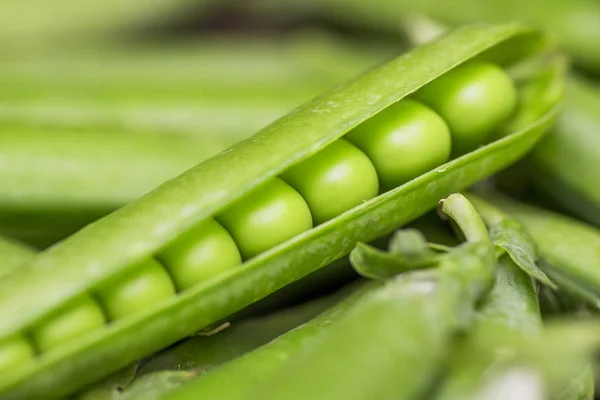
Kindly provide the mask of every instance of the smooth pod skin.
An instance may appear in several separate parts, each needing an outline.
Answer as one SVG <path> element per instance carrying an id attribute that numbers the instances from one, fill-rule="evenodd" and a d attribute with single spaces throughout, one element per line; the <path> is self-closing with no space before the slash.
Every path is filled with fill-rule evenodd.
<path id="1" fill-rule="evenodd" d="M 242 262 L 241 256 L 236 244 L 230 234 L 218 222 L 211 218 L 201 223 L 181 236 L 174 242 L 170 244 L 157 256 L 169 272 L 178 290 L 183 290 L 193 286 L 225 270 L 238 265 Z"/>
<path id="2" fill-rule="evenodd" d="M 25 338 L 19 335 L 0 341 L 0 372 L 10 368 L 33 360 L 34 354 L 33 348 Z"/>
<path id="3" fill-rule="evenodd" d="M 399 186 L 416 177 L 444 163 L 449 159 L 452 145 L 450 132 L 444 120 L 436 113 L 428 107 L 413 100 L 405 99 L 385 109 L 375 116 L 359 125 L 346 136 L 349 141 L 365 152 L 376 168 L 382 188 L 389 189 Z"/>
<path id="4" fill-rule="evenodd" d="M 49 320 L 44 322 L 33 331 L 33 338 L 37 348 L 42 353 L 51 349 L 71 339 L 73 339 L 104 326 L 106 319 L 100 306 L 92 297 L 87 296 L 64 308 L 54 317 Z"/>
<path id="5" fill-rule="evenodd" d="M 293 167 L 284 173 L 281 178 L 297 190 L 308 203 L 315 226 L 337 216 L 363 202 L 376 196 L 379 190 L 377 172 L 368 157 L 360 150 L 346 140 L 341 139 L 334 142 L 307 160 Z"/>
<path id="6" fill-rule="evenodd" d="M 0 258 L 2 261 L 0 264 L 0 279 L 14 270 L 30 263 L 35 257 L 35 250 L 24 244 L 5 237 L 0 236 Z"/>
<path id="7" fill-rule="evenodd" d="M 469 62 L 456 68 L 425 86 L 417 92 L 417 98 L 432 108 L 445 120 L 449 127 L 452 135 L 453 153 L 457 155 L 462 155 L 486 143 L 494 132 L 504 124 L 510 118 L 517 104 L 517 93 L 513 82 L 504 70 L 498 66 L 490 63 L 480 62 Z"/>
<path id="8" fill-rule="evenodd" d="M 217 219 L 232 235 L 239 248 L 244 259 L 250 258 L 283 242 L 303 232 L 312 228 L 312 217 L 308 206 L 300 194 L 279 178 L 274 178 L 236 202 L 222 213 Z"/>
<path id="9" fill-rule="evenodd" d="M 335 304 L 328 307 L 316 316 L 286 332 L 282 332 L 279 336 L 255 350 L 239 356 L 207 374 L 200 375 L 191 382 L 165 396 L 163 400 L 177 400 L 210 399 L 216 398 L 231 400 L 239 400 L 248 399 L 248 395 L 257 385 L 266 383 L 279 373 L 305 351 L 318 343 L 319 338 L 332 326 L 367 295 L 381 286 L 379 282 L 378 281 L 360 282 L 358 286 L 350 285 L 334 295 L 342 293 L 344 297 Z M 352 294 L 344 294 L 350 289 Z"/>
<path id="10" fill-rule="evenodd" d="M 172 281 L 164 267 L 154 260 L 147 260 L 131 270 L 129 274 L 109 283 L 98 292 L 98 296 L 105 310 L 109 320 L 117 320 L 125 317 L 152 309 L 152 307 L 175 295 L 175 289 Z"/>

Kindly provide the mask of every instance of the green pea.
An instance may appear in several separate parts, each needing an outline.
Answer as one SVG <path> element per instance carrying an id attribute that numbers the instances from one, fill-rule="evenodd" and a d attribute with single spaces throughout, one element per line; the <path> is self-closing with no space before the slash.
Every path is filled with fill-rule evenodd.
<path id="1" fill-rule="evenodd" d="M 175 295 L 175 289 L 172 281 L 165 268 L 154 259 L 150 259 L 133 268 L 128 275 L 122 276 L 115 280 L 109 283 L 98 292 L 98 295 L 110 320 L 117 320 L 127 316 L 148 310 Z"/>
<path id="2" fill-rule="evenodd" d="M 505 123 L 514 111 L 517 101 L 516 89 L 512 80 L 501 68 L 491 63 L 479 62 L 470 62 L 455 68 L 427 85 L 417 92 L 417 97 L 436 111 L 446 122 L 450 128 L 453 141 L 453 153 L 461 155 L 470 151 L 487 142 L 493 133 Z"/>
<path id="3" fill-rule="evenodd" d="M 0 372 L 9 368 L 32 361 L 34 356 L 33 348 L 25 338 L 19 335 L 0 341 Z"/>
<path id="4" fill-rule="evenodd" d="M 214 219 L 208 219 L 188 231 L 167 247 L 158 257 L 168 269 L 178 289 L 183 290 L 207 279 L 241 263 L 241 256 L 236 244 L 230 234 Z"/>
<path id="5" fill-rule="evenodd" d="M 312 228 L 312 217 L 308 206 L 300 194 L 279 178 L 273 178 L 226 209 L 217 219 L 232 235 L 245 259 L 250 258 L 279 244 L 303 232 Z"/>
<path id="6" fill-rule="evenodd" d="M 48 321 L 45 321 L 33 331 L 33 338 L 39 351 L 44 352 L 71 339 L 75 339 L 84 334 L 105 325 L 106 319 L 100 306 L 95 300 L 90 297 L 84 297 L 84 298 L 70 304 L 64 308 Z"/>
<path id="7" fill-rule="evenodd" d="M 449 159 L 451 150 L 451 137 L 448 127 L 443 119 L 431 109 L 415 101 L 406 99 L 396 103 L 358 126 L 345 137 L 366 153 L 375 166 L 382 187 L 386 189 L 397 187 L 444 163 Z"/>
<path id="8" fill-rule="evenodd" d="M 338 140 L 308 159 L 293 167 L 282 174 L 282 178 L 298 191 L 304 198 L 308 204 L 315 224 L 319 224 L 337 216 L 346 211 L 377 195 L 379 190 L 377 172 L 369 159 L 363 152 L 347 141 L 343 140 Z"/>

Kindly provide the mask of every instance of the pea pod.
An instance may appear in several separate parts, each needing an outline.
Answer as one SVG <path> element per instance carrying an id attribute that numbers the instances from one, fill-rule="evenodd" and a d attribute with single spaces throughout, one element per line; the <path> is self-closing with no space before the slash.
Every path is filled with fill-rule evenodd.
<path id="1" fill-rule="evenodd" d="M 324 311 L 320 315 L 273 340 L 256 350 L 226 364 L 216 370 L 198 378 L 164 397 L 168 399 L 179 400 L 218 396 L 232 400 L 246 398 L 253 388 L 260 384 L 267 382 L 281 371 L 299 354 L 316 344 L 323 333 L 327 331 L 359 301 L 366 295 L 376 289 L 380 284 L 376 282 L 362 282 L 352 294 L 335 305 Z"/>
<path id="2" fill-rule="evenodd" d="M 541 265 L 545 273 L 556 282 L 559 288 L 568 292 L 574 292 L 597 308 L 600 291 L 600 275 L 597 267 L 600 260 L 600 232 L 595 228 L 573 219 L 544 209 L 518 202 L 501 195 L 495 193 L 486 195 L 486 199 L 503 210 L 517 220 L 527 229 L 538 245 L 542 261 Z"/>
<path id="3" fill-rule="evenodd" d="M 596 74 L 600 71 L 600 43 L 598 39 L 600 31 L 600 4 L 594 0 L 529 0 L 525 2 L 517 0 L 493 0 L 484 2 L 477 0 L 424 0 L 420 1 L 402 0 L 391 2 L 383 0 L 368 3 L 357 0 L 318 0 L 311 3 L 311 7 L 306 7 L 306 1 L 293 2 L 300 12 L 307 9 L 340 21 L 362 27 L 366 25 L 378 30 L 398 33 L 399 28 L 403 25 L 426 32 L 436 31 L 436 23 L 428 23 L 427 19 L 431 18 L 453 26 L 478 22 L 499 23 L 509 21 L 521 21 L 546 31 L 564 48 L 569 52 L 577 66 Z M 281 2 L 270 2 L 275 9 L 281 7 Z M 290 3 L 286 1 L 286 9 L 289 13 Z"/>
<path id="4" fill-rule="evenodd" d="M 501 254 L 497 263 L 494 284 L 492 289 L 485 299 L 464 339 L 460 340 L 458 345 L 452 353 L 448 375 L 443 381 L 436 398 L 445 400 L 474 398 L 481 388 L 490 383 L 485 381 L 504 371 L 514 361 L 507 350 L 515 351 L 511 343 L 540 335 L 542 324 L 534 284 L 528 274 L 533 277 L 547 279 L 534 263 L 536 258 L 535 245 L 532 238 L 524 235 L 515 227 L 515 222 L 490 204 L 470 194 L 469 199 L 479 212 L 487 226 L 492 240 L 497 248 L 508 250 L 505 254 Z M 485 370 L 487 374 L 480 374 Z"/>
<path id="5" fill-rule="evenodd" d="M 71 50 L 53 51 L 51 55 L 23 56 L 3 60 L 0 70 L 0 121 L 2 125 L 14 129 L 33 126 L 47 129 L 87 131 L 93 126 L 100 130 L 123 133 L 131 131 L 161 131 L 223 141 L 230 144 L 245 138 L 316 94 L 353 75 L 372 64 L 393 55 L 390 51 L 354 45 L 323 34 L 299 34 L 271 37 L 247 38 L 242 41 L 216 37 L 201 37 L 187 44 L 139 47 L 128 45 L 107 49 L 87 49 L 84 53 Z"/>
<path id="6" fill-rule="evenodd" d="M 0 338 L 38 329 L 76 300 L 99 293 L 101 300 L 110 300 L 117 281 L 124 303 L 111 302 L 112 316 L 136 311 L 127 317 L 119 318 L 37 356 L 35 364 L 13 369 L 0 382 L 0 393 L 8 399 L 34 396 L 42 391 L 47 398 L 60 397 L 137 359 L 165 347 L 347 254 L 358 241 L 367 242 L 390 232 L 434 207 L 439 198 L 476 182 L 517 160 L 535 144 L 554 119 L 556 108 L 547 109 L 534 120 L 505 133 L 505 137 L 440 166 L 430 165 L 413 179 L 377 196 L 377 172 L 359 171 L 368 182 L 368 192 L 347 192 L 353 196 L 346 210 L 313 228 L 313 211 L 346 191 L 330 194 L 328 198 L 311 197 L 311 188 L 317 187 L 330 166 L 316 155 L 354 128 L 392 105 L 400 107 L 399 101 L 464 64 L 480 65 L 497 76 L 499 65 L 506 68 L 543 49 L 543 40 L 535 33 L 519 25 L 463 27 L 437 41 L 400 56 L 314 99 L 237 145 L 208 160 L 130 204 L 92 224 L 43 253 L 30 266 L 0 282 Z M 384 146 L 375 146 L 372 153 L 349 143 L 338 147 L 340 152 L 352 155 L 352 163 L 339 162 L 343 171 L 354 171 L 357 165 L 367 168 L 371 162 L 365 153 L 375 157 Z M 189 263 L 188 273 L 202 279 L 196 284 L 186 288 L 184 279 L 172 284 L 164 281 L 168 275 L 153 257 L 157 256 L 169 269 Z M 352 174 L 331 174 L 339 188 L 363 187 L 352 181 Z M 295 181 L 291 170 L 300 167 L 310 169 L 313 178 L 309 183 Z M 128 300 L 137 304 L 155 304 L 144 310 L 132 310 Z M 214 276 L 206 276 L 199 266 L 206 262 L 214 271 Z M 162 299 L 152 294 L 152 282 L 160 283 Z M 269 210 L 263 218 L 253 218 L 255 210 Z M 531 104 L 524 103 L 515 112 L 518 117 Z M 439 115 L 430 109 L 426 114 L 438 122 Z M 289 172 L 290 185 L 281 180 Z M 199 243 L 189 238 L 207 238 Z M 449 133 L 440 127 L 440 136 Z M 144 287 L 134 285 L 142 279 Z M 143 274 L 151 270 L 151 279 Z M 504 78 L 502 84 L 513 85 Z"/>
<path id="7" fill-rule="evenodd" d="M 589 184 L 595 180 L 595 172 L 598 167 L 597 155 L 600 150 L 600 142 L 597 137 L 600 132 L 600 120 L 597 111 L 600 106 L 600 92 L 589 83 L 582 79 L 571 78 L 566 86 L 565 95 L 565 107 L 551 132 L 531 154 L 529 166 L 532 173 L 532 183 L 570 212 L 600 227 L 600 191 L 597 185 Z"/>
<path id="8" fill-rule="evenodd" d="M 190 338 L 174 347 L 153 356 L 142 366 L 138 374 L 141 375 L 166 369 L 196 371 L 200 374 L 206 373 L 233 359 L 241 356 L 273 340 L 298 326 L 307 322 L 326 310 L 334 306 L 350 294 L 350 290 L 357 290 L 351 284 L 351 288 L 343 289 L 331 295 L 266 315 L 234 322 L 226 330 L 210 336 L 197 336 Z"/>
<path id="9" fill-rule="evenodd" d="M 200 137 L 175 136 L 167 134 L 121 134 L 112 132 L 75 132 L 62 131 L 50 133 L 41 129 L 0 130 L 0 157 L 4 161 L 0 178 L 0 232 L 40 246 L 49 245 L 151 190 L 156 186 L 188 169 L 225 148 L 226 144 Z M 46 237 L 40 237 L 46 231 Z"/>
<path id="10" fill-rule="evenodd" d="M 0 237 L 0 257 L 1 261 L 0 266 L 0 279 L 14 270 L 33 261 L 35 254 L 34 250 L 29 247 L 28 246 L 14 240 Z"/>
<path id="11" fill-rule="evenodd" d="M 491 288 L 496 259 L 493 247 L 484 224 L 470 203 L 462 195 L 454 194 L 443 201 L 442 211 L 457 223 L 468 241 L 440 258 L 437 268 L 426 271 L 416 271 L 400 275 L 361 301 L 322 337 L 316 345 L 298 356 L 290 365 L 267 384 L 259 386 L 245 398 L 280 399 L 363 399 L 369 396 L 380 399 L 413 399 L 425 396 L 455 334 L 470 322 L 476 301 Z"/>
<path id="12" fill-rule="evenodd" d="M 514 264 L 507 255 L 502 255 L 499 260 L 496 271 L 495 283 L 491 292 L 485 300 L 465 338 L 452 353 L 450 368 L 447 376 L 442 383 L 440 390 L 435 398 L 439 400 L 461 399 L 476 398 L 472 397 L 486 382 L 480 371 L 486 370 L 486 377 L 493 376 L 506 368 L 510 358 L 506 354 L 506 350 L 511 347 L 505 344 L 506 336 L 511 335 L 517 338 L 524 338 L 531 335 L 537 335 L 541 329 L 541 320 L 533 285 L 528 276 Z"/>

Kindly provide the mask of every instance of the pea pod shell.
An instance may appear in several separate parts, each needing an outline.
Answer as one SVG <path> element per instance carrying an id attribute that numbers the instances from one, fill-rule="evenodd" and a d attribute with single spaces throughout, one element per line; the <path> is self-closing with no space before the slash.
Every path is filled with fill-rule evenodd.
<path id="1" fill-rule="evenodd" d="M 353 293 L 309 321 L 284 334 L 256 350 L 226 364 L 209 374 L 199 377 L 192 382 L 169 394 L 165 399 L 178 400 L 219 397 L 231 400 L 240 400 L 246 398 L 247 394 L 256 386 L 269 381 L 274 376 L 286 367 L 295 357 L 318 343 L 319 338 L 333 326 L 357 303 L 380 286 L 379 282 L 364 282 L 353 288 Z"/>
<path id="2" fill-rule="evenodd" d="M 0 283 L 0 337 L 25 328 L 74 296 L 88 291 L 159 250 L 175 237 L 202 220 L 217 213 L 229 204 L 290 166 L 310 156 L 343 135 L 354 126 L 456 66 L 474 57 L 489 57 L 501 63 L 515 62 L 529 53 L 523 52 L 526 43 L 537 43 L 539 37 L 521 25 L 479 26 L 461 28 L 437 41 L 400 56 L 309 102 L 264 129 L 255 136 L 206 161 L 148 194 L 87 227 L 40 255 L 34 264 Z M 553 121 L 556 111 L 552 109 L 536 121 L 501 139 L 441 166 L 404 185 L 379 196 L 250 260 L 241 267 L 219 275 L 173 298 L 146 314 L 112 323 L 103 329 L 44 356 L 31 368 L 17 369 L 0 384 L 0 392 L 7 398 L 30 397 L 42 390 L 48 398 L 60 396 L 148 354 L 160 349 L 220 319 L 347 254 L 358 241 L 368 242 L 423 214 L 441 198 L 476 182 L 514 162 L 533 146 Z M 103 371 L 88 367 L 102 363 Z"/>
<path id="3" fill-rule="evenodd" d="M 26 245 L 11 239 L 0 237 L 0 279 L 14 270 L 31 262 L 32 262 L 35 257 L 35 251 Z"/>
<path id="4" fill-rule="evenodd" d="M 600 231 L 596 228 L 566 216 L 550 211 L 522 203 L 498 194 L 487 194 L 486 199 L 510 215 L 522 224 L 537 243 L 544 266 L 551 277 L 555 276 L 559 287 L 564 279 L 596 294 L 600 293 L 600 275 L 597 267 L 600 260 Z"/>
<path id="5" fill-rule="evenodd" d="M 597 111 L 600 106 L 600 91 L 584 80 L 571 78 L 566 86 L 565 95 L 565 106 L 559 117 L 555 126 L 531 153 L 530 162 L 533 167 L 532 182 L 546 193 L 560 205 L 576 215 L 600 227 L 600 186 L 590 183 L 596 181 L 596 172 L 600 166 L 597 155 L 600 151 L 600 117 Z"/>

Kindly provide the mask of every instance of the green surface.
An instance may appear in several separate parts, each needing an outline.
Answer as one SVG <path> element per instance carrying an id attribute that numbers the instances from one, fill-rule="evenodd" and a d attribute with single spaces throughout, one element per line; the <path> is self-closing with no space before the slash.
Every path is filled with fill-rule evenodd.
<path id="1" fill-rule="evenodd" d="M 85 228 L 39 256 L 33 264 L 0 282 L 0 319 L 7 322 L 0 326 L 0 336 L 5 337 L 24 329 L 76 296 L 88 292 L 132 268 L 199 222 L 220 212 L 229 205 L 293 165 L 306 159 L 342 136 L 355 126 L 463 62 L 477 56 L 508 64 L 528 55 L 522 46 L 540 38 L 519 25 L 481 26 L 462 28 L 430 44 L 398 57 L 307 103 L 264 129 L 260 133 L 194 168 L 143 197 Z M 529 150 L 543 134 L 554 117 L 555 109 L 542 112 L 533 123 L 518 127 L 504 138 L 441 166 L 400 187 L 385 193 L 244 263 L 241 268 L 225 272 L 168 300 L 148 313 L 112 323 L 100 332 L 70 343 L 38 359 L 34 366 L 15 368 L 0 384 L 0 391 L 7 399 L 30 397 L 43 390 L 46 398 L 60 397 L 221 319 L 347 254 L 358 241 L 368 242 L 425 213 L 441 198 L 488 176 L 512 163 Z"/>

